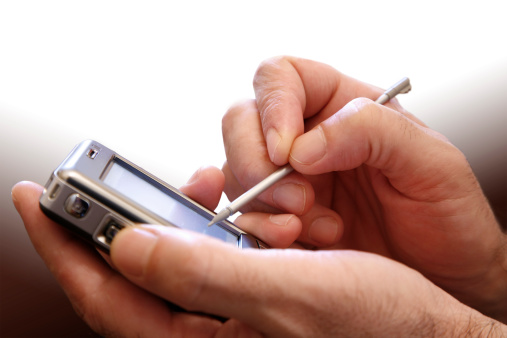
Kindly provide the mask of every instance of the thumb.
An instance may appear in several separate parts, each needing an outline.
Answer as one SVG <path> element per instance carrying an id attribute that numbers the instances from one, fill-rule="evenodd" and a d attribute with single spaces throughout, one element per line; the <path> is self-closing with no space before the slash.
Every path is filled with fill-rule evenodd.
<path id="1" fill-rule="evenodd" d="M 444 184 L 451 185 L 462 179 L 468 181 L 473 175 L 468 171 L 462 169 L 469 167 L 463 154 L 440 134 L 422 125 L 406 114 L 375 103 L 368 99 L 361 98 L 350 101 L 346 106 L 310 131 L 296 139 L 291 150 L 291 163 L 296 170 L 302 173 L 312 175 L 335 171 L 343 171 L 357 168 L 364 164 L 379 170 L 397 190 L 409 195 L 416 194 L 420 198 L 422 192 L 434 191 L 437 186 L 444 188 Z M 435 198 L 445 198 L 449 196 L 431 196 Z M 456 177 L 457 173 L 463 177 Z M 445 193 L 445 189 L 440 191 Z"/>
<path id="2" fill-rule="evenodd" d="M 234 318 L 264 333 L 277 334 L 287 334 L 287 329 L 278 319 L 296 317 L 290 313 L 301 311 L 295 305 L 303 298 L 308 298 L 302 303 L 312 307 L 308 311 L 313 314 L 318 307 L 322 311 L 330 311 L 319 299 L 329 298 L 324 293 L 332 286 L 330 281 L 321 281 L 330 285 L 315 282 L 311 272 L 316 269 L 324 269 L 309 257 L 304 258 L 302 250 L 241 250 L 212 238 L 180 229 L 158 226 L 141 226 L 123 229 L 114 239 L 111 248 L 111 258 L 116 268 L 127 278 L 141 287 L 190 311 L 202 312 L 228 318 Z M 308 266 L 309 275 L 305 278 L 299 273 Z M 294 321 L 294 329 L 300 324 Z"/>
<path id="3" fill-rule="evenodd" d="M 243 310 L 249 307 L 249 298 L 254 297 L 256 273 L 252 267 L 250 255 L 229 244 L 224 243 L 213 238 L 192 232 L 170 227 L 144 225 L 124 229 L 115 237 L 111 246 L 111 258 L 116 268 L 129 279 L 144 288 L 188 310 L 217 314 L 226 317 L 234 317 Z M 245 285 L 245 280 L 251 281 L 250 285 Z M 222 302 L 217 301 L 218 294 Z"/>

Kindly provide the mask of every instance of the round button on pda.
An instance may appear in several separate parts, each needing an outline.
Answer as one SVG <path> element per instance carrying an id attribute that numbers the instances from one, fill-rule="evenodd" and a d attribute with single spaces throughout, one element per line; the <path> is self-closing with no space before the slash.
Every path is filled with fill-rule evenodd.
<path id="1" fill-rule="evenodd" d="M 77 218 L 82 218 L 86 215 L 88 210 L 89 210 L 90 204 L 87 200 L 78 194 L 71 194 L 67 199 L 65 203 L 65 208 L 66 212 L 73 216 Z"/>

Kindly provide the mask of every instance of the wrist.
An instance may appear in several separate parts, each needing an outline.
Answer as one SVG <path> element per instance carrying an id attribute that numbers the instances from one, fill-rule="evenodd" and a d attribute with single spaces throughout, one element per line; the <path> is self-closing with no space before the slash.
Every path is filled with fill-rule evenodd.
<path id="1" fill-rule="evenodd" d="M 504 324 L 494 319 L 485 316 L 477 312 L 470 308 L 470 313 L 464 315 L 454 331 L 454 336 L 481 337 L 503 337 L 507 336 L 507 325 Z"/>
<path id="2" fill-rule="evenodd" d="M 432 276 L 426 276 L 433 282 L 462 303 L 480 312 L 485 315 L 501 322 L 507 325 L 507 236 L 500 231 L 500 225 L 494 220 L 482 227 L 488 232 L 475 248 L 472 255 L 467 256 L 468 259 L 460 261 L 463 264 L 455 268 L 454 272 L 447 274 L 444 278 Z"/>
<path id="3" fill-rule="evenodd" d="M 501 322 L 507 325 L 507 237 L 503 236 L 502 243 L 497 251 L 495 259 L 487 268 L 488 272 L 486 276 L 474 282 L 469 283 L 468 287 L 455 295 L 458 299 L 485 315 Z"/>
<path id="4" fill-rule="evenodd" d="M 465 336 L 476 337 L 507 337 L 507 325 L 493 318 L 487 316 L 477 310 L 458 301 L 449 295 L 444 293 L 433 305 L 422 318 L 426 318 L 431 320 L 426 321 L 427 328 L 431 328 L 430 334 L 425 334 L 425 336 L 432 336 L 436 337 L 444 336 L 461 337 Z"/>

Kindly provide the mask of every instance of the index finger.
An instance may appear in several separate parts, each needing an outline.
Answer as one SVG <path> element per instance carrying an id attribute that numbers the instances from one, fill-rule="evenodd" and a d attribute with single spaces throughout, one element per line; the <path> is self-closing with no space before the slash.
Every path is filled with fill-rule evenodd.
<path id="1" fill-rule="evenodd" d="M 314 61 L 292 57 L 284 56 L 265 60 L 259 67 L 254 78 L 254 86 L 257 104 L 261 117 L 263 131 L 270 159 L 275 165 L 282 165 L 287 163 L 290 150 L 294 139 L 305 132 L 304 120 L 319 114 L 324 118 L 336 112 L 348 102 L 358 97 L 366 97 L 374 100 L 382 91 L 380 89 L 349 77 L 339 72 L 330 66 Z"/>

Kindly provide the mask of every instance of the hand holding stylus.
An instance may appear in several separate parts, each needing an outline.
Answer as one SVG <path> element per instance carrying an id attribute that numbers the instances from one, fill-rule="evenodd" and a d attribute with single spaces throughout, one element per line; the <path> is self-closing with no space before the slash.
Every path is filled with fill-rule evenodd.
<path id="1" fill-rule="evenodd" d="M 263 180 L 219 211 L 213 219 L 209 222 L 208 227 L 224 220 L 233 215 L 267 189 L 274 184 L 293 171 L 293 169 L 289 163 L 276 171 Z M 411 89 L 411 85 L 409 79 L 405 77 L 396 83 L 383 93 L 375 102 L 379 104 L 384 104 L 397 95 L 401 93 L 408 93 Z"/>

